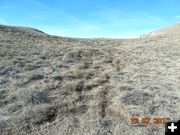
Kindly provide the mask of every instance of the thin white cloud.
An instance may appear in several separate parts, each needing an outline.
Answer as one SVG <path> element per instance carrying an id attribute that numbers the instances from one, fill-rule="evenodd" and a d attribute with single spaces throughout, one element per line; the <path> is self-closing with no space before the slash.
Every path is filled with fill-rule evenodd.
<path id="1" fill-rule="evenodd" d="M 42 3 L 36 0 L 30 0 L 31 3 L 39 7 L 46 9 L 51 9 Z"/>
<path id="2" fill-rule="evenodd" d="M 75 32 L 71 32 L 74 31 L 78 34 L 79 32 L 79 35 L 85 35 L 89 33 L 90 32 L 94 32 L 100 29 L 100 26 L 96 24 L 96 22 L 91 23 L 91 22 L 86 21 L 75 16 L 70 14 L 68 14 L 62 10 L 57 9 L 55 8 L 49 7 L 43 3 L 36 0 L 30 0 L 31 3 L 40 8 L 45 12 L 52 14 L 53 16 L 62 15 L 60 16 L 65 18 L 68 22 L 69 23 L 73 24 L 73 26 L 69 26 L 68 28 L 68 24 L 56 26 L 51 26 L 49 31 L 46 28 L 45 32 L 52 34 L 59 34 L 57 35 L 64 34 L 66 36 L 70 36 Z M 37 19 L 38 17 L 38 13 L 35 15 L 30 14 L 31 17 Z M 57 29 L 54 27 L 58 27 Z M 41 16 L 40 18 L 42 18 Z M 70 28 L 71 27 L 73 28 Z"/>
<path id="3" fill-rule="evenodd" d="M 40 28 L 43 31 L 49 34 L 54 35 L 69 37 L 94 37 L 92 36 L 96 34 L 98 30 L 96 29 L 99 29 L 95 27 L 97 26 L 91 25 L 93 26 L 89 25 L 89 27 L 87 23 L 86 25 L 78 25 L 75 27 L 69 26 L 71 27 L 64 27 L 59 25 L 57 26 L 51 25 L 47 26 L 47 25 Z"/>
<path id="4" fill-rule="evenodd" d="M 82 31 L 87 32 L 96 31 L 101 29 L 100 25 L 96 22 L 88 22 L 77 17 L 70 15 L 67 16 L 69 20 L 70 19 L 73 23 L 74 22 L 75 25 L 77 26 L 75 27 Z"/>
<path id="5" fill-rule="evenodd" d="M 103 7 L 104 8 L 99 11 L 94 13 L 95 15 L 96 16 L 97 16 L 102 19 L 108 21 L 116 20 L 120 18 L 125 15 L 125 13 L 117 9 L 113 8 Z"/>
<path id="6" fill-rule="evenodd" d="M 180 15 L 176 15 L 178 16 L 175 16 L 175 18 L 180 18 Z"/>
<path id="7" fill-rule="evenodd" d="M 125 26 L 137 26 L 152 25 L 150 26 L 157 25 L 164 25 L 167 23 L 163 19 L 154 15 L 151 15 L 151 14 L 139 11 L 129 12 L 125 11 L 127 12 L 118 9 L 105 7 L 101 7 L 101 9 L 100 10 L 93 13 L 92 14 L 95 18 L 100 20 L 102 24 L 112 26 L 123 28 Z"/>
<path id="8" fill-rule="evenodd" d="M 57 14 L 65 14 L 61 11 L 63 10 L 52 8 L 37 0 L 29 0 L 32 4 L 42 9 L 44 9 L 44 12 L 48 12 L 50 14 L 51 12 L 52 15 Z"/>
<path id="9" fill-rule="evenodd" d="M 164 24 L 166 24 L 166 22 L 162 19 L 153 15 L 146 13 L 139 13 L 145 16 L 153 21 L 157 23 Z"/>

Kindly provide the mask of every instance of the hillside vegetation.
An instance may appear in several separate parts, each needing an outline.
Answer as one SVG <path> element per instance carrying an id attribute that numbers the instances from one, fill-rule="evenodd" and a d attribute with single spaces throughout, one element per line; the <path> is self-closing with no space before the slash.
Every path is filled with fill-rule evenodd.
<path id="1" fill-rule="evenodd" d="M 135 39 L 86 39 L 68 38 L 49 35 L 38 30 L 30 28 L 6 26 L 0 25 L 0 135 L 24 135 L 28 134 L 37 135 L 134 135 L 164 135 L 164 125 L 155 125 L 133 126 L 131 123 L 131 116 L 148 117 L 167 117 L 177 121 L 180 117 L 180 34 L 172 32 L 180 30 L 180 26 L 178 23 L 175 27 L 170 27 L 173 31 L 169 34 L 158 34 L 154 36 L 147 36 L 143 38 Z M 163 30 L 163 33 L 167 31 Z"/>

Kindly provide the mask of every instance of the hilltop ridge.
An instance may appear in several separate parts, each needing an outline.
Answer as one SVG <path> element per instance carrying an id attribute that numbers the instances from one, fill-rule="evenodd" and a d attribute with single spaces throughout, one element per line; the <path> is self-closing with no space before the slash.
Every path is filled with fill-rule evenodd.
<path id="1" fill-rule="evenodd" d="M 0 32 L 8 33 L 12 33 L 15 32 L 16 33 L 21 32 L 25 34 L 27 33 L 32 34 L 46 35 L 45 34 L 45 33 L 37 29 L 28 27 L 15 26 L 1 25 L 0 26 Z"/>

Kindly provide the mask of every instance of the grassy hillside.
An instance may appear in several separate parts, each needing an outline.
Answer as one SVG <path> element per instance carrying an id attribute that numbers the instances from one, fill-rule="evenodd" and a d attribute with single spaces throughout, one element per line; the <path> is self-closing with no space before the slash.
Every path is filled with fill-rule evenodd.
<path id="1" fill-rule="evenodd" d="M 52 36 L 35 29 L 20 27 L 11 27 L 1 25 L 0 28 L 0 134 L 5 135 L 24 135 L 28 134 L 43 135 L 94 135 L 98 134 L 103 135 L 164 135 L 164 125 L 155 125 L 135 126 L 131 125 L 131 116 L 148 117 L 168 117 L 174 120 L 180 118 L 180 34 L 175 36 L 160 35 L 156 36 L 137 39 L 80 39 Z"/>
<path id="2" fill-rule="evenodd" d="M 176 24 L 166 28 L 160 29 L 162 30 L 157 30 L 143 35 L 143 37 L 149 37 L 162 36 L 170 37 L 174 36 L 172 37 L 176 36 L 174 37 L 178 38 L 180 34 L 180 23 L 178 23 Z"/>

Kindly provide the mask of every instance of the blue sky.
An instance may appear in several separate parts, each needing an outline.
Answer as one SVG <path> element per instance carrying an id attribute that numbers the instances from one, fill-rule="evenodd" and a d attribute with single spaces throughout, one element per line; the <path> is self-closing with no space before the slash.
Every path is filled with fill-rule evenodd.
<path id="1" fill-rule="evenodd" d="M 180 0 L 0 0 L 0 24 L 11 25 L 25 26 L 32 27 L 39 29 L 45 32 L 50 34 L 63 36 L 74 37 L 97 37 L 120 38 L 128 38 L 137 37 L 143 33 L 161 28 L 180 22 Z"/>

